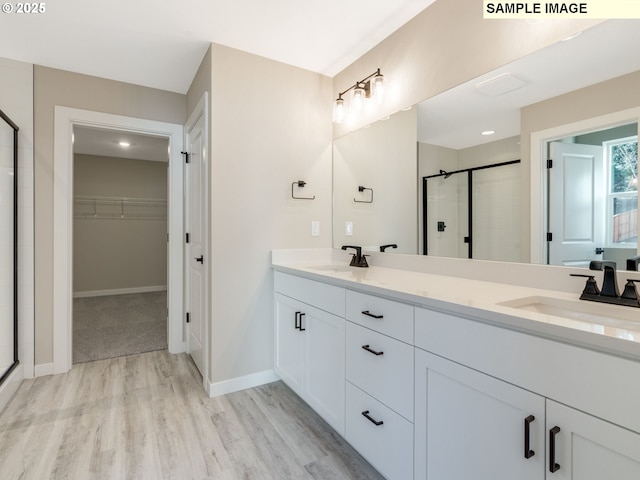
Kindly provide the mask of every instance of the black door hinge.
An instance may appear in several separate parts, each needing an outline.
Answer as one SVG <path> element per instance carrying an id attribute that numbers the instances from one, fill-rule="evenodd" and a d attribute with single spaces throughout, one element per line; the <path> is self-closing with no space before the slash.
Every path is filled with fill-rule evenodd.
<path id="1" fill-rule="evenodd" d="M 190 323 L 190 314 L 188 311 L 186 314 L 186 323 Z"/>
<path id="2" fill-rule="evenodd" d="M 553 240 L 552 235 L 551 231 L 550 233 L 549 231 L 547 234 L 547 241 L 549 242 Z"/>
<path id="3" fill-rule="evenodd" d="M 547 169 L 549 169 L 553 168 L 553 161 L 552 159 L 548 159 L 547 162 Z"/>
<path id="4" fill-rule="evenodd" d="M 186 233 L 186 243 L 190 243 L 190 234 L 188 233 Z"/>
<path id="5" fill-rule="evenodd" d="M 185 161 L 186 163 L 190 163 L 190 154 L 187 152 L 183 152 L 185 151 L 181 152 L 185 157 Z"/>

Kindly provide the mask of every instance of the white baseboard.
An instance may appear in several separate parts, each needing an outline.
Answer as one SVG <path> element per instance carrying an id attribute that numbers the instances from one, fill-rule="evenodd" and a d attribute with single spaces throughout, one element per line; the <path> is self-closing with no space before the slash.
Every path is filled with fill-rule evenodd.
<path id="1" fill-rule="evenodd" d="M 119 289 L 101 290 L 78 292 L 74 292 L 73 295 L 74 298 L 80 298 L 91 297 L 104 296 L 141 293 L 146 293 L 160 291 L 166 291 L 168 286 L 164 285 L 165 286 L 154 286 L 138 287 Z"/>
<path id="2" fill-rule="evenodd" d="M 55 373 L 54 367 L 54 363 L 50 363 L 46 364 L 43 364 L 35 365 L 34 369 L 34 373 L 35 377 L 39 377 L 43 376 L 52 375 Z"/>
<path id="3" fill-rule="evenodd" d="M 210 397 L 215 397 L 254 387 L 262 385 L 276 381 L 280 379 L 276 373 L 272 370 L 268 370 L 260 372 L 215 383 L 209 383 L 209 387 L 208 392 Z"/>

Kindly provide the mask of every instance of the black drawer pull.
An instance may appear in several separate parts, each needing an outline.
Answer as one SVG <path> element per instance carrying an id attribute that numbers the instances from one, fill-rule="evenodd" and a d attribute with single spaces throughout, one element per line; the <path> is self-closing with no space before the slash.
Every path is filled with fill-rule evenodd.
<path id="1" fill-rule="evenodd" d="M 363 349 L 377 356 L 384 355 L 382 354 L 385 352 L 381 351 L 378 352 L 370 348 L 370 345 L 363 345 L 362 348 Z"/>
<path id="2" fill-rule="evenodd" d="M 295 313 L 295 329 L 299 329 L 301 328 L 300 315 L 303 312 L 297 311 Z"/>
<path id="3" fill-rule="evenodd" d="M 530 415 L 524 419 L 524 458 L 529 459 L 535 455 L 535 451 L 530 449 L 530 425 L 535 419 L 534 415 Z"/>
<path id="4" fill-rule="evenodd" d="M 368 410 L 366 411 L 361 412 L 363 416 L 373 423 L 377 426 L 379 426 L 383 425 L 384 422 L 382 421 L 378 421 L 373 418 L 368 414 L 370 413 Z"/>
<path id="5" fill-rule="evenodd" d="M 299 329 L 302 333 L 302 331 L 306 331 L 306 328 L 303 328 L 303 326 L 302 322 L 303 318 L 306 314 L 303 312 L 301 312 L 299 316 L 300 320 Z"/>
<path id="6" fill-rule="evenodd" d="M 383 315 L 377 315 L 370 313 L 368 310 L 360 312 L 363 313 L 361 314 L 377 319 L 382 319 L 383 317 Z"/>
<path id="7" fill-rule="evenodd" d="M 549 431 L 549 450 L 550 454 L 549 461 L 549 472 L 554 473 L 560 469 L 560 465 L 555 462 L 556 456 L 555 440 L 556 436 L 560 431 L 560 427 L 556 426 Z"/>

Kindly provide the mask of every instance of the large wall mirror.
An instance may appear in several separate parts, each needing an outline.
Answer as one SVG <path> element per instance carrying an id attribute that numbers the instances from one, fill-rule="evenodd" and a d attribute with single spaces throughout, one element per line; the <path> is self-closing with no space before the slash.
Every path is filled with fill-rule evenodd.
<path id="1" fill-rule="evenodd" d="M 348 243 L 375 248 L 387 244 L 398 244 L 390 252 L 506 261 L 550 263 L 564 265 L 587 265 L 589 259 L 617 259 L 621 268 L 625 258 L 637 254 L 637 122 L 632 109 L 639 107 L 640 57 L 633 46 L 640 44 L 640 20 L 612 20 L 492 71 L 379 122 L 334 140 L 334 248 Z M 577 145 L 555 163 L 562 176 L 553 177 L 545 167 L 554 143 Z M 551 243 L 559 244 L 588 243 L 579 256 L 553 256 Z M 555 219 L 548 211 L 556 212 L 566 209 L 566 229 L 547 236 Z M 599 160 L 576 150 L 584 143 L 603 152 Z M 577 132 L 576 128 L 583 120 L 604 116 L 601 124 L 592 124 Z M 611 161 L 611 147 L 625 150 L 625 158 Z M 550 132 L 540 145 L 530 145 L 538 131 Z M 594 168 L 602 171 L 598 185 L 585 173 Z M 610 112 L 627 110 L 627 117 L 611 118 Z M 559 206 L 557 196 L 571 197 L 574 201 Z M 602 224 L 602 238 L 595 238 L 595 225 Z M 596 213 L 597 220 L 587 218 L 586 209 Z M 541 252 L 532 254 L 534 244 Z M 584 204 L 585 211 L 574 210 Z"/>
<path id="2" fill-rule="evenodd" d="M 18 128 L 2 110 L 0 110 L 0 385 L 18 364 L 17 323 L 17 233 L 17 156 Z"/>

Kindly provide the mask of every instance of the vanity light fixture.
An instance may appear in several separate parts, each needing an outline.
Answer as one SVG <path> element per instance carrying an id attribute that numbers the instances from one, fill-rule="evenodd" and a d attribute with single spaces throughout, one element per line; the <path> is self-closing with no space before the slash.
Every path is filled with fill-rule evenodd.
<path id="1" fill-rule="evenodd" d="M 119 144 L 121 147 L 126 148 L 130 146 L 130 143 L 125 141 L 120 141 Z"/>
<path id="2" fill-rule="evenodd" d="M 344 96 L 351 91 L 351 110 L 355 113 L 361 113 L 367 100 L 372 99 L 376 104 L 381 104 L 384 97 L 385 79 L 378 68 L 374 73 L 357 82 L 346 90 L 338 94 L 338 98 L 334 101 L 333 112 L 333 119 L 335 123 L 342 123 L 346 117 L 347 109 Z"/>

